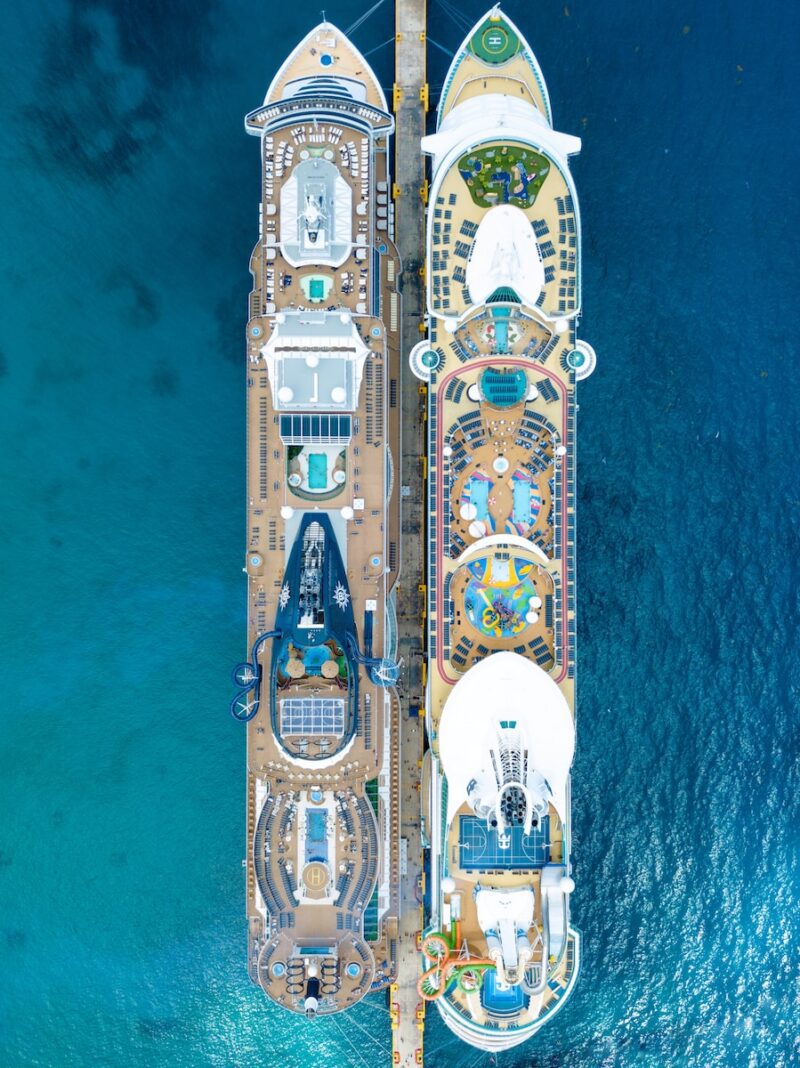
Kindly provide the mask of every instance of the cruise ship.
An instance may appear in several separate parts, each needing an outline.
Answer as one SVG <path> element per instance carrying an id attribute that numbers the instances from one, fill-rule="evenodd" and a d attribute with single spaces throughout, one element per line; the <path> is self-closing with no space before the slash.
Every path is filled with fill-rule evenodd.
<path id="1" fill-rule="evenodd" d="M 580 217 L 568 159 L 580 150 L 580 139 L 555 130 L 545 81 L 532 50 L 514 23 L 495 7 L 470 31 L 449 68 L 439 104 L 435 131 L 421 142 L 431 161 L 426 243 L 427 336 L 408 354 L 412 370 L 427 388 L 428 530 L 426 723 L 430 745 L 423 768 L 423 811 L 429 858 L 427 915 L 421 940 L 420 997 L 435 1004 L 447 1026 L 464 1041 L 489 1052 L 521 1044 L 565 1006 L 580 968 L 580 934 L 570 923 L 570 773 L 575 743 L 575 540 L 576 384 L 595 368 L 594 350 L 577 338 L 581 293 Z"/>
<path id="2" fill-rule="evenodd" d="M 260 138 L 262 167 L 258 241 L 252 254 L 246 365 L 247 431 L 247 596 L 248 658 L 234 669 L 233 716 L 247 723 L 246 880 L 249 976 L 279 1005 L 308 1017 L 338 1013 L 391 982 L 396 971 L 398 856 L 397 780 L 399 772 L 389 740 L 397 720 L 394 591 L 399 559 L 399 507 L 393 467 L 398 450 L 399 260 L 394 247 L 388 149 L 393 123 L 383 91 L 364 58 L 338 29 L 325 21 L 302 40 L 277 72 L 260 107 L 245 116 L 246 131 Z"/>

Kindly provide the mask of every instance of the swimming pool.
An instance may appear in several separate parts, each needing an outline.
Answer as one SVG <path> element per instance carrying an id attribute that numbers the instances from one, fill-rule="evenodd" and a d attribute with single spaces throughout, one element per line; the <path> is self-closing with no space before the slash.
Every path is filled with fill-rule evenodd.
<path id="1" fill-rule="evenodd" d="M 307 830 L 305 846 L 306 850 L 306 862 L 316 861 L 327 862 L 328 856 L 327 833 L 327 809 L 307 811 Z"/>
<path id="2" fill-rule="evenodd" d="M 327 456 L 324 454 L 309 453 L 308 458 L 308 485 L 310 490 L 323 490 L 327 488 L 328 482 L 328 463 Z"/>
<path id="3" fill-rule="evenodd" d="M 304 648 L 302 657 L 304 665 L 308 674 L 313 674 L 317 675 L 321 674 L 321 665 L 331 658 L 331 654 L 329 648 L 324 646 L 309 646 Z"/>
<path id="4" fill-rule="evenodd" d="M 531 482 L 515 477 L 512 480 L 513 510 L 513 521 L 524 526 L 529 526 L 532 519 L 531 496 Z"/>
<path id="5" fill-rule="evenodd" d="M 508 351 L 508 323 L 504 320 L 498 319 L 495 323 L 495 334 L 496 348 L 498 352 L 504 353 Z"/>
<path id="6" fill-rule="evenodd" d="M 470 502 L 476 507 L 476 518 L 479 520 L 487 520 L 489 513 L 489 507 L 488 500 L 492 485 L 492 481 L 474 476 L 469 479 L 469 494 Z"/>

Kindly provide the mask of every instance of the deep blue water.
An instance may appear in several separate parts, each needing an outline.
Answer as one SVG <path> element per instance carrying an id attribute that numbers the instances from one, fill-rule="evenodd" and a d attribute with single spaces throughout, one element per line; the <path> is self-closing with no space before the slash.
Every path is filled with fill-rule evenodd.
<path id="1" fill-rule="evenodd" d="M 0 751 L 0 1063 L 4 1066 L 367 1066 L 388 1064 L 389 1024 L 381 997 L 313 1028 L 271 1006 L 246 978 L 243 900 L 243 733 L 228 719 L 229 669 L 243 651 L 243 336 L 250 250 L 257 234 L 258 150 L 241 125 L 290 47 L 317 19 L 317 10 L 258 2 L 74 3 L 3 4 L 0 73 L 3 94 L 0 367 L 2 747 Z M 600 368 L 580 393 L 580 713 L 574 788 L 575 919 L 585 935 L 583 976 L 571 1006 L 523 1050 L 501 1056 L 501 1066 L 780 1066 L 798 1063 L 798 486 L 797 4 L 654 0 L 505 5 L 530 38 L 549 83 L 558 126 L 584 135 L 584 152 L 575 164 L 584 228 L 584 336 L 596 345 Z M 427 1065 L 481 1068 L 489 1059 L 458 1044 L 432 1015 L 426 1034 Z M 431 85 L 439 84 L 462 30 L 431 0 Z M 388 3 L 355 34 L 364 51 L 392 37 Z M 347 28 L 365 7 L 329 0 L 327 15 Z M 387 86 L 392 82 L 390 47 L 371 56 Z M 471 0 L 457 9 L 475 19 L 484 6 Z"/>

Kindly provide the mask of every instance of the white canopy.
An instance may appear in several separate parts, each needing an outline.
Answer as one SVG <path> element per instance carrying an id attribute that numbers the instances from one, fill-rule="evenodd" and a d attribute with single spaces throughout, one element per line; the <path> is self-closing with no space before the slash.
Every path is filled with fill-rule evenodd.
<path id="1" fill-rule="evenodd" d="M 282 184 L 280 192 L 280 240 L 282 254 L 293 267 L 312 263 L 339 267 L 350 255 L 352 234 L 352 189 L 335 165 L 323 159 L 314 158 L 299 162 Z M 317 234 L 314 243 L 304 241 L 307 213 L 313 208 Z"/>
<path id="2" fill-rule="evenodd" d="M 443 769 L 448 781 L 448 826 L 467 797 L 467 785 L 490 768 L 492 747 L 503 724 L 514 722 L 527 750 L 529 763 L 547 782 L 552 792 L 552 803 L 562 820 L 566 818 L 566 792 L 569 770 L 574 752 L 575 734 L 573 719 L 567 702 L 553 678 L 535 663 L 514 652 L 504 651 L 489 656 L 475 665 L 458 681 L 444 707 L 439 729 L 439 751 Z"/>
<path id="3" fill-rule="evenodd" d="M 473 303 L 483 305 L 496 289 L 511 288 L 526 306 L 534 307 L 544 285 L 544 267 L 538 244 L 529 220 L 521 209 L 508 203 L 491 208 L 481 219 L 466 270 L 466 280 Z"/>

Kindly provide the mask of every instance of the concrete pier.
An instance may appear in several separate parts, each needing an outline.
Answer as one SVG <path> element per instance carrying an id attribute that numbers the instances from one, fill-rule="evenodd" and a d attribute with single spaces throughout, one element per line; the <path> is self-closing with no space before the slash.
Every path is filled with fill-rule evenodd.
<path id="1" fill-rule="evenodd" d="M 393 1062 L 406 1068 L 423 1063 L 423 1031 L 424 1011 L 415 989 L 420 970 L 416 937 L 422 926 L 420 810 L 420 766 L 424 744 L 424 722 L 418 713 L 424 709 L 424 685 L 422 629 L 425 598 L 420 585 L 423 580 L 423 547 L 426 534 L 426 511 L 424 503 L 423 438 L 424 397 L 408 365 L 408 354 L 421 335 L 420 330 L 424 308 L 422 269 L 424 262 L 424 163 L 419 143 L 425 131 L 428 94 L 426 75 L 426 0 L 395 0 L 395 79 L 393 103 L 397 124 L 394 173 L 395 238 L 403 266 L 402 299 L 402 367 L 401 376 L 402 448 L 401 477 L 402 541 L 400 587 L 398 594 L 399 652 L 403 659 L 399 742 L 401 759 L 401 903 L 396 982 L 391 991 Z"/>

